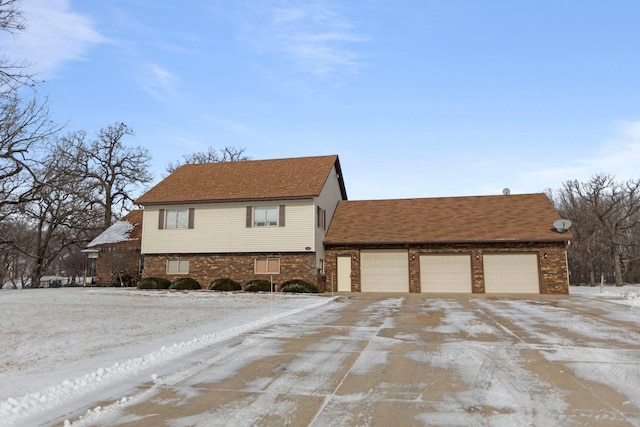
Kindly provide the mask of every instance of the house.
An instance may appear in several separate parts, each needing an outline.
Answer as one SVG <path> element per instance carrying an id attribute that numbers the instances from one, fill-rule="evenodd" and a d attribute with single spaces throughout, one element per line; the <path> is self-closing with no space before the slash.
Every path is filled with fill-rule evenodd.
<path id="1" fill-rule="evenodd" d="M 88 256 L 87 270 L 85 276 L 85 283 L 93 283 L 102 286 L 107 286 L 118 283 L 128 277 L 130 282 L 134 283 L 139 279 L 142 265 L 140 257 L 143 214 L 142 210 L 134 210 L 108 228 L 89 243 L 84 251 Z"/>
<path id="2" fill-rule="evenodd" d="M 327 156 L 183 165 L 135 201 L 144 207 L 143 211 L 141 252 L 144 257 L 144 277 L 159 276 L 171 280 L 189 275 L 206 287 L 215 279 L 229 277 L 241 283 L 258 278 L 273 280 L 276 284 L 291 279 L 300 278 L 319 285 L 323 290 L 325 254 L 323 241 L 338 202 L 347 199 L 338 155 Z"/>
<path id="3" fill-rule="evenodd" d="M 547 196 L 542 193 L 535 194 L 359 201 L 340 201 L 325 239 L 327 290 L 354 292 L 415 292 L 519 293 L 568 294 L 568 277 L 566 249 L 572 235 L 568 232 L 559 233 L 552 224 L 560 218 Z"/>

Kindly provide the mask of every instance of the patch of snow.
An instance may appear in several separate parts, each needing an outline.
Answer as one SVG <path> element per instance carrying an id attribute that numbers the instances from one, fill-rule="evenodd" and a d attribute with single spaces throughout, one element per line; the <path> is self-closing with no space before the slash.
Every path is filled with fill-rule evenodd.
<path id="1" fill-rule="evenodd" d="M 0 293 L 4 322 L 0 334 L 0 340 L 7 351 L 0 353 L 0 394 L 0 426 L 18 425 L 25 418 L 86 396 L 97 390 L 120 382 L 134 381 L 146 372 L 213 344 L 264 326 L 283 318 L 331 302 L 332 298 L 281 294 L 223 294 L 211 292 L 163 292 L 105 289 L 36 289 Z"/>
<path id="2" fill-rule="evenodd" d="M 126 221 L 117 221 L 94 239 L 87 245 L 88 248 L 103 244 L 111 244 L 126 241 L 135 240 L 130 238 L 130 234 L 135 226 L 133 223 Z"/>

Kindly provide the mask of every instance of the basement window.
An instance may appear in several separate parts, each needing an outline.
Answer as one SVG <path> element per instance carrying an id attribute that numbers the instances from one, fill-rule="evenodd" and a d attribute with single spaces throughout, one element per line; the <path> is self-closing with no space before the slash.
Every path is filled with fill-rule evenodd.
<path id="1" fill-rule="evenodd" d="M 280 274 L 280 258 L 256 258 L 254 265 L 254 274 Z"/>
<path id="2" fill-rule="evenodd" d="M 166 265 L 166 274 L 189 274 L 189 259 L 168 259 Z"/>

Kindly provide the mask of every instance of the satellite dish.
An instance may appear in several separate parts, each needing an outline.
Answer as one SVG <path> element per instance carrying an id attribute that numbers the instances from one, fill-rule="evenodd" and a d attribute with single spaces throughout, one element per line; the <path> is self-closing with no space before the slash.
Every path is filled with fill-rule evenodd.
<path id="1" fill-rule="evenodd" d="M 561 219 L 554 221 L 553 225 L 557 231 L 558 232 L 562 234 L 563 233 L 571 227 L 572 223 L 569 219 Z"/>
<path id="2" fill-rule="evenodd" d="M 510 195 L 511 191 L 509 188 L 504 188 L 502 192 L 504 196 L 505 195 Z"/>

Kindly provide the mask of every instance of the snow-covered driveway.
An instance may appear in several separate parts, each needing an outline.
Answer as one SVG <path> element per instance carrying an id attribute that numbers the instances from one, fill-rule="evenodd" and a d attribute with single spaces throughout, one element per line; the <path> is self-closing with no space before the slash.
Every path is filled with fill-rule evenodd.
<path id="1" fill-rule="evenodd" d="M 51 378 L 40 385 L 35 377 L 48 377 L 46 367 L 40 371 L 26 364 L 15 369 L 4 352 L 0 363 L 0 425 L 50 424 L 95 425 L 186 426 L 241 425 L 467 425 L 496 426 L 640 425 L 640 308 L 621 299 L 604 299 L 591 296 L 547 297 L 492 297 L 355 294 L 339 298 L 255 295 L 220 295 L 204 293 L 166 295 L 110 290 L 33 290 L 55 297 L 59 291 L 84 294 L 86 309 L 76 308 L 78 313 L 63 304 L 48 311 L 52 317 L 77 319 L 77 328 L 89 328 L 80 336 L 64 323 L 72 365 L 47 360 L 34 364 L 53 367 Z M 20 291 L 0 292 L 4 316 L 8 307 L 16 307 L 11 318 L 20 317 L 19 308 L 39 318 L 24 300 Z M 27 334 L 25 349 L 13 354 L 27 356 L 52 349 L 45 335 L 28 335 L 26 326 L 17 332 Z M 97 311 L 104 299 L 115 298 L 121 306 Z M 17 346 L 6 324 L 0 336 Z M 115 333 L 126 335 L 128 346 L 109 336 Z M 87 325 L 93 323 L 104 329 L 105 337 Z M 177 326 L 171 334 L 163 332 L 169 323 Z M 158 326 L 170 313 L 174 321 Z M 82 367 L 72 376 L 68 366 Z M 135 310 L 146 313 L 132 321 Z M 181 317 L 189 315 L 187 326 L 182 326 Z M 135 330 L 122 330 L 122 321 Z"/>

